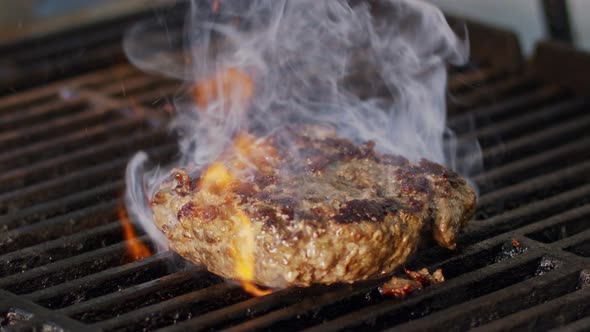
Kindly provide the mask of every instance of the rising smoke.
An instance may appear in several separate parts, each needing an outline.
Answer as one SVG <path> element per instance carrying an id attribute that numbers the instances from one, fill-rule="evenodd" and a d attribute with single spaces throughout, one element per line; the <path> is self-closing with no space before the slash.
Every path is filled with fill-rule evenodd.
<path id="1" fill-rule="evenodd" d="M 212 1 L 192 1 L 183 30 L 175 30 L 160 22 L 149 22 L 138 25 L 128 33 L 124 46 L 131 61 L 142 69 L 182 79 L 188 86 L 228 69 L 238 69 L 249 76 L 254 86 L 252 96 L 244 103 L 245 88 L 218 86 L 219 93 L 205 105 L 199 105 L 190 98 L 181 98 L 175 103 L 176 113 L 171 125 L 179 134 L 181 157 L 172 167 L 202 168 L 216 158 L 239 131 L 250 131 L 262 136 L 281 126 L 297 123 L 320 124 L 334 128 L 339 135 L 360 143 L 373 139 L 379 152 L 400 154 L 414 161 L 425 158 L 447 166 L 468 177 L 471 170 L 480 164 L 480 159 L 459 160 L 455 152 L 469 150 L 469 155 L 479 156 L 477 142 L 458 142 L 446 126 L 446 89 L 448 64 L 459 65 L 468 61 L 468 44 L 450 28 L 441 12 L 430 3 L 415 0 L 347 1 L 283 0 L 220 1 L 218 13 L 213 11 Z M 131 217 L 142 224 L 148 233 L 164 248 L 166 240 L 154 225 L 146 196 L 151 197 L 169 168 L 146 170 L 146 154 L 139 152 L 129 164 L 127 171 L 127 205 Z M 179 56 L 175 46 L 183 41 L 185 56 Z"/>

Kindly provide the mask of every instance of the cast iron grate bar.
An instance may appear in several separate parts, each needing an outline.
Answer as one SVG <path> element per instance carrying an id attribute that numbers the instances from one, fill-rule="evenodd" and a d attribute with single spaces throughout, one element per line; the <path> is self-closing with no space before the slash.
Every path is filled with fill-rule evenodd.
<path id="1" fill-rule="evenodd" d="M 110 182 L 115 181 L 123 176 L 123 170 L 129 158 L 125 156 L 110 160 L 91 167 L 71 172 L 67 176 L 50 179 L 15 191 L 0 194 L 0 212 L 6 213 L 6 211 L 16 210 L 30 206 L 66 195 L 72 192 L 78 192 L 82 190 Z M 176 144 L 169 143 L 157 148 L 151 148 L 147 150 L 151 156 L 157 160 L 168 160 L 174 151 Z"/>
<path id="2" fill-rule="evenodd" d="M 0 264 L 5 267 L 0 273 L 0 277 L 20 273 L 39 266 L 44 265 L 88 251 L 96 249 L 123 241 L 123 234 L 120 223 L 117 221 L 99 227 L 43 243 L 16 251 L 0 256 Z"/>
<path id="3" fill-rule="evenodd" d="M 149 327 L 168 325 L 180 319 L 186 319 L 195 315 L 199 315 L 210 310 L 227 306 L 248 299 L 249 295 L 240 289 L 223 282 L 210 287 L 176 297 L 172 299 L 127 313 L 114 318 L 97 323 L 95 326 L 107 331 L 112 330 L 120 330 L 125 326 L 127 330 L 139 329 Z M 148 320 L 145 319 L 146 316 L 151 318 Z"/>
<path id="4" fill-rule="evenodd" d="M 482 105 L 485 103 L 493 102 L 517 93 L 522 93 L 537 88 L 538 84 L 539 84 L 533 73 L 528 72 L 520 75 L 514 75 L 502 80 L 457 95 L 452 97 L 451 102 L 449 105 L 451 112 L 464 112 L 468 110 Z"/>
<path id="5" fill-rule="evenodd" d="M 554 329 L 551 329 L 550 332 L 566 331 L 571 332 L 580 332 L 587 331 L 589 326 L 590 326 L 590 316 L 588 317 L 577 320 L 570 324 L 566 325 L 562 327 L 558 327 Z"/>
<path id="6" fill-rule="evenodd" d="M 497 143 L 500 137 L 504 141 L 508 141 L 531 132 L 541 131 L 552 126 L 557 126 L 562 122 L 579 117 L 587 111 L 589 104 L 587 98 L 577 98 L 558 103 L 541 108 L 532 113 L 522 115 L 513 117 L 504 121 L 496 121 L 493 125 L 487 126 L 478 126 L 477 131 L 458 137 L 462 140 L 477 138 L 480 144 L 484 149 Z"/>
<path id="7" fill-rule="evenodd" d="M 453 73 L 451 68 L 451 71 L 448 82 L 448 89 L 451 94 L 457 94 L 468 90 L 472 90 L 476 87 L 497 79 L 505 75 L 505 71 L 501 69 L 497 68 L 483 67 L 465 71 Z"/>
<path id="8" fill-rule="evenodd" d="M 484 161 L 484 165 L 488 165 L 493 168 L 502 162 L 511 162 L 528 155 L 541 152 L 546 149 L 561 145 L 571 141 L 586 136 L 590 127 L 590 115 L 586 115 L 566 122 L 558 127 L 554 127 L 519 138 L 508 143 L 485 150 L 483 154 Z"/>
<path id="9" fill-rule="evenodd" d="M 0 155 L 0 161 L 3 165 L 4 169 L 21 167 L 26 164 L 30 164 L 41 161 L 64 152 L 72 152 L 85 146 L 98 144 L 106 139 L 125 139 L 125 134 L 133 131 L 142 129 L 142 124 L 138 124 L 135 120 L 125 119 L 113 122 L 108 126 L 101 124 L 83 129 L 58 138 L 46 140 L 37 144 L 30 145 L 25 148 L 16 150 Z"/>
<path id="10" fill-rule="evenodd" d="M 8 253 L 47 241 L 53 240 L 69 234 L 100 226 L 116 218 L 117 213 L 116 209 L 119 203 L 118 200 L 113 200 L 104 202 L 89 207 L 35 223 L 6 232 L 0 233 L 0 251 L 4 253 Z"/>
<path id="11" fill-rule="evenodd" d="M 0 287 L 18 294 L 24 294 L 59 284 L 79 278 L 83 276 L 99 272 L 109 267 L 122 265 L 129 261 L 127 254 L 126 243 L 122 242 L 83 254 L 55 262 L 42 267 L 34 268 L 25 272 L 0 279 Z M 142 241 L 146 241 L 148 237 L 144 236 L 137 239 Z"/>
<path id="12" fill-rule="evenodd" d="M 168 16 L 169 22 L 181 22 L 186 9 L 186 3 L 178 2 L 163 8 L 161 4 L 156 8 L 149 7 L 142 12 L 115 18 L 105 21 L 44 37 L 40 39 L 24 40 L 15 44 L 0 47 L 3 54 L 11 54 L 0 68 L 0 95 L 7 95 L 70 77 L 74 77 L 82 73 L 127 62 L 121 45 L 124 32 L 136 22 L 147 19 L 156 19 Z M 176 21 L 171 19 L 177 17 Z"/>
<path id="13" fill-rule="evenodd" d="M 550 198 L 543 201 L 538 201 L 512 210 L 488 219 L 482 220 L 482 222 L 472 224 L 472 229 L 466 235 L 465 242 L 481 241 L 491 235 L 495 235 L 511 231 L 523 226 L 537 222 L 551 216 L 557 216 L 569 213 L 569 210 L 584 206 L 589 202 L 588 198 L 590 193 L 590 185 L 586 185 L 581 187 Z"/>
<path id="14" fill-rule="evenodd" d="M 548 85 L 523 94 L 500 100 L 498 102 L 482 107 L 469 110 L 469 112 L 460 114 L 454 113 L 450 113 L 448 123 L 449 127 L 459 134 L 463 134 L 474 128 L 469 126 L 474 121 L 479 129 L 480 124 L 493 125 L 493 123 L 511 118 L 516 112 L 519 114 L 525 114 L 529 112 L 533 112 L 536 108 L 541 107 L 547 104 L 565 100 L 569 98 L 568 94 L 564 90 L 552 85 Z"/>
<path id="15" fill-rule="evenodd" d="M 102 200 L 110 200 L 115 199 L 120 196 L 124 189 L 124 181 L 121 180 L 96 187 L 78 193 L 65 196 L 61 199 L 39 204 L 33 207 L 20 210 L 7 217 L 1 217 L 0 222 L 6 230 L 10 230 L 27 225 L 33 224 L 38 221 L 61 215 L 71 211 L 94 205 L 97 199 Z"/>
<path id="16" fill-rule="evenodd" d="M 61 100 L 51 101 L 37 106 L 30 109 L 14 108 L 19 110 L 19 112 L 11 113 L 6 112 L 0 115 L 0 130 L 5 131 L 24 128 L 32 126 L 55 119 L 55 118 L 77 114 L 85 110 L 88 106 L 83 99 L 74 97 L 74 98 L 67 100 Z"/>
<path id="17" fill-rule="evenodd" d="M 71 304 L 60 310 L 60 312 L 67 315 L 87 323 L 95 323 L 109 319 L 121 314 L 177 297 L 181 295 L 209 287 L 222 282 L 221 278 L 213 275 L 205 271 L 198 271 L 191 269 L 177 272 L 143 283 L 127 288 L 119 292 L 109 293 L 78 304 Z M 68 296 L 67 292 L 56 296 Z"/>
<path id="18" fill-rule="evenodd" d="M 60 308 L 89 299 L 106 294 L 119 291 L 121 289 L 148 281 L 152 279 L 161 277 L 167 274 L 169 265 L 169 255 L 166 253 L 160 253 L 149 257 L 145 259 L 133 261 L 131 257 L 125 257 L 124 264 L 106 269 L 96 273 L 73 280 L 67 283 L 58 284 L 54 286 L 40 289 L 26 295 L 25 297 L 47 307 L 54 308 Z M 88 257 L 94 253 L 83 254 Z"/>
<path id="19" fill-rule="evenodd" d="M 590 288 L 586 286 L 581 289 L 573 293 L 561 297 L 554 300 L 526 310 L 510 315 L 474 330 L 475 331 L 523 330 L 547 329 L 561 325 L 566 322 L 574 321 L 590 315 Z"/>
<path id="20" fill-rule="evenodd" d="M 504 187 L 510 183 L 518 182 L 519 179 L 527 179 L 545 174 L 548 172 L 567 167 L 572 164 L 588 158 L 590 154 L 587 148 L 590 144 L 590 137 L 578 139 L 574 141 L 548 150 L 542 153 L 500 166 L 477 176 L 473 179 L 480 187 L 480 193 L 484 194 L 490 191 L 494 188 Z"/>
<path id="21" fill-rule="evenodd" d="M 20 315 L 18 315 L 24 319 L 14 322 L 16 330 L 21 329 L 21 331 L 32 330 L 58 330 L 66 327 L 72 330 L 82 330 L 90 332 L 93 331 L 99 332 L 101 330 L 90 327 L 68 317 L 61 315 L 55 315 L 55 313 L 43 307 L 26 300 L 21 297 L 5 291 L 0 290 L 0 299 L 3 299 L 0 303 L 0 321 L 3 327 L 12 323 L 8 317 L 8 313 L 18 308 Z"/>
<path id="22" fill-rule="evenodd" d="M 20 186 L 32 184 L 44 180 L 49 176 L 63 175 L 67 172 L 77 169 L 89 167 L 108 158 L 109 156 L 123 154 L 130 154 L 136 149 L 146 148 L 148 146 L 164 139 L 165 132 L 155 133 L 142 133 L 131 135 L 125 140 L 117 140 L 104 143 L 98 144 L 90 148 L 53 158 L 33 165 L 29 167 L 25 167 L 3 173 L 0 177 L 0 183 L 3 187 L 2 192 L 16 189 Z"/>

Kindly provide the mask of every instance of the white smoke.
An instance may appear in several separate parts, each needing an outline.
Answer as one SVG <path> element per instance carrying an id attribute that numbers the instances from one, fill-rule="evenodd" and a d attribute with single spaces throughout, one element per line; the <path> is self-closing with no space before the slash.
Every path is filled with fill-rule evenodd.
<path id="1" fill-rule="evenodd" d="M 189 97 L 176 103 L 177 115 L 171 126 L 181 133 L 179 144 L 182 158 L 175 166 L 201 167 L 215 159 L 238 131 L 249 130 L 261 136 L 282 125 L 297 123 L 323 124 L 335 128 L 340 135 L 358 142 L 374 140 L 378 151 L 403 155 L 413 161 L 425 158 L 453 168 L 464 175 L 473 165 L 458 164 L 456 153 L 463 150 L 446 127 L 446 88 L 448 64 L 460 65 L 468 60 L 468 44 L 450 28 L 441 12 L 431 4 L 416 0 L 347 1 L 339 0 L 257 0 L 247 1 L 221 0 L 218 13 L 212 13 L 212 1 L 192 1 L 184 30 L 158 29 L 164 25 L 152 22 L 140 25 L 131 30 L 125 41 L 125 48 L 131 61 L 145 70 L 158 72 L 185 80 L 189 86 L 228 68 L 236 68 L 248 74 L 254 82 L 254 94 L 247 105 L 241 102 L 244 92 L 218 85 L 219 97 L 200 109 Z M 152 195 L 161 177 L 144 172 L 145 155 L 139 153 L 129 164 L 127 172 L 127 202 L 132 218 L 150 226 L 146 228 L 151 234 L 155 231 L 144 195 Z M 181 40 L 185 40 L 186 66 L 181 62 L 174 46 Z M 444 135 L 451 139 L 445 145 Z M 160 235 L 162 246 L 166 243 Z"/>

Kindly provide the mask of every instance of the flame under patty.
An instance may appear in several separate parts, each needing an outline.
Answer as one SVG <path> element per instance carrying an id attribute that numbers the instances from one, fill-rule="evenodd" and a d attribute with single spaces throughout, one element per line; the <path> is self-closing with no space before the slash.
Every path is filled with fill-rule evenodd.
<path id="1" fill-rule="evenodd" d="M 331 131 L 316 127 L 289 128 L 285 127 L 264 138 L 238 137 L 235 144 L 199 175 L 184 169 L 174 169 L 171 178 L 162 183 L 152 202 L 155 222 L 169 240 L 170 247 L 188 260 L 206 266 L 211 272 L 230 279 L 245 280 L 271 287 L 308 286 L 313 283 L 352 282 L 388 275 L 414 252 L 422 234 L 429 232 L 440 245 L 451 249 L 455 248 L 457 237 L 475 211 L 476 197 L 473 191 L 460 176 L 438 164 L 425 160 L 413 164 L 403 157 L 375 152 L 372 141 L 360 146 L 338 137 Z"/>

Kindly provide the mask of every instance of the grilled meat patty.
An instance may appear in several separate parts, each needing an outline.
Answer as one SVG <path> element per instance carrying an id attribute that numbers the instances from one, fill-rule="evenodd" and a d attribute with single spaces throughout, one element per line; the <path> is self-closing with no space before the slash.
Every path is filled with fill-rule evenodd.
<path id="1" fill-rule="evenodd" d="M 415 251 L 421 234 L 429 231 L 440 246 L 454 249 L 458 235 L 476 209 L 476 197 L 473 191 L 459 175 L 427 159 L 415 164 L 400 156 L 374 152 L 373 142 L 357 145 L 346 139 L 339 138 L 331 131 L 314 127 L 300 128 L 284 128 L 264 138 L 256 138 L 246 135 L 236 138 L 236 144 L 200 173 L 175 168 L 170 179 L 163 182 L 153 198 L 152 205 L 156 223 L 169 240 L 170 248 L 189 260 L 204 265 L 213 273 L 231 279 L 246 280 L 270 287 L 305 286 L 316 283 L 352 282 L 389 274 Z"/>

